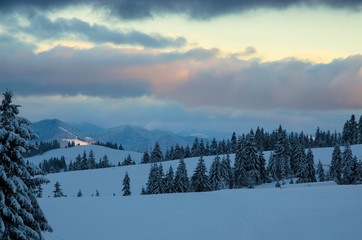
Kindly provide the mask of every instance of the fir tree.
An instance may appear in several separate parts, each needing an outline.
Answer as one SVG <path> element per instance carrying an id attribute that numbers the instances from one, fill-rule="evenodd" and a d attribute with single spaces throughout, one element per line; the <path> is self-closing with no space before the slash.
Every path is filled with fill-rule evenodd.
<path id="1" fill-rule="evenodd" d="M 255 139 L 253 131 L 251 130 L 250 134 L 247 135 L 247 137 L 244 149 L 244 167 L 247 177 L 247 184 L 249 188 L 254 188 L 258 179 L 260 179 L 259 171 L 257 170 L 258 166 L 257 167 L 258 157 L 258 149 L 255 142 Z"/>
<path id="2" fill-rule="evenodd" d="M 130 186 L 130 179 L 128 175 L 128 173 L 127 171 L 123 180 L 123 187 L 122 192 L 123 190 L 123 196 L 129 196 L 131 195 Z"/>
<path id="3" fill-rule="evenodd" d="M 142 186 L 141 193 L 141 195 L 147 195 L 147 193 L 144 187 L 145 186 Z"/>
<path id="4" fill-rule="evenodd" d="M 96 163 L 93 150 L 91 149 L 89 153 L 89 155 L 87 161 L 87 169 L 95 169 L 96 167 Z"/>
<path id="5" fill-rule="evenodd" d="M 100 194 L 98 190 L 99 189 L 96 189 L 96 193 L 95 196 L 98 197 L 100 196 Z"/>
<path id="6" fill-rule="evenodd" d="M 324 182 L 325 180 L 325 175 L 323 166 L 321 162 L 319 161 L 317 169 L 318 178 L 320 182 Z"/>
<path id="7" fill-rule="evenodd" d="M 154 149 L 151 154 L 150 161 L 150 162 L 154 163 L 157 162 L 161 162 L 163 160 L 163 156 L 160 146 L 158 142 L 156 142 Z"/>
<path id="8" fill-rule="evenodd" d="M 82 197 L 83 195 L 80 189 L 77 194 L 77 197 Z"/>
<path id="9" fill-rule="evenodd" d="M 220 190 L 224 188 L 225 188 L 224 180 L 222 174 L 222 169 L 220 159 L 221 158 L 217 155 L 211 165 L 209 173 L 209 181 L 211 188 L 211 190 Z"/>
<path id="10" fill-rule="evenodd" d="M 86 151 L 84 150 L 81 160 L 81 165 L 80 170 L 84 170 L 88 169 L 87 163 L 88 161 Z"/>
<path id="11" fill-rule="evenodd" d="M 234 169 L 234 178 L 235 184 L 234 182 L 234 187 L 239 187 L 239 188 L 247 185 L 247 175 L 245 167 L 245 155 L 244 148 L 240 140 L 238 144 L 238 149 L 235 156 Z"/>
<path id="12" fill-rule="evenodd" d="M 265 167 L 266 162 L 264 156 L 263 152 L 260 150 L 258 154 L 257 163 L 256 167 L 257 167 L 258 174 L 259 178 L 257 179 L 257 183 L 259 184 L 267 182 L 268 179 L 267 174 Z"/>
<path id="13" fill-rule="evenodd" d="M 145 151 L 142 158 L 141 163 L 142 164 L 149 163 L 150 161 L 150 157 L 147 151 Z"/>
<path id="14" fill-rule="evenodd" d="M 207 170 L 202 157 L 200 157 L 197 166 L 191 179 L 191 184 L 193 191 L 198 192 L 203 192 L 210 191 L 211 189 L 210 183 L 207 175 L 206 174 Z"/>
<path id="15" fill-rule="evenodd" d="M 82 158 L 80 154 L 78 154 L 76 158 L 74 164 L 73 162 L 73 167 L 75 171 L 80 170 L 82 170 Z"/>
<path id="16" fill-rule="evenodd" d="M 329 177 L 330 179 L 335 181 L 338 184 L 342 183 L 341 182 L 341 178 L 342 162 L 342 158 L 341 151 L 339 145 L 336 145 L 334 148 L 332 155 L 332 158 L 329 171 Z"/>
<path id="17" fill-rule="evenodd" d="M 197 137 L 196 137 L 192 146 L 191 151 L 191 155 L 192 157 L 196 157 L 200 156 L 199 147 L 199 142 Z"/>
<path id="18" fill-rule="evenodd" d="M 237 141 L 236 134 L 234 131 L 231 138 L 231 153 L 236 153 L 238 149 L 238 145 Z"/>
<path id="19" fill-rule="evenodd" d="M 167 173 L 166 172 L 165 183 L 165 193 L 173 193 L 175 192 L 174 179 L 174 174 L 172 166 L 170 166 L 170 167 Z"/>
<path id="20" fill-rule="evenodd" d="M 234 188 L 233 187 L 234 180 L 233 179 L 233 174 L 231 166 L 230 156 L 228 153 L 226 157 L 227 158 L 223 157 L 221 164 L 221 171 L 222 177 L 224 181 L 225 186 L 230 189 Z"/>
<path id="21" fill-rule="evenodd" d="M 189 190 L 189 179 L 187 173 L 186 165 L 183 159 L 179 159 L 179 164 L 176 171 L 174 181 L 175 191 L 178 192 L 188 192 Z"/>
<path id="22" fill-rule="evenodd" d="M 62 197 L 66 197 L 62 191 L 60 183 L 57 181 L 54 186 L 55 188 L 56 189 L 52 192 L 54 193 L 53 196 L 55 198 Z"/>
<path id="23" fill-rule="evenodd" d="M 32 180 L 32 176 L 24 162 L 22 155 L 33 146 L 28 142 L 37 137 L 29 127 L 30 123 L 28 120 L 18 117 L 19 111 L 19 105 L 12 104 L 12 92 L 6 91 L 0 107 L 0 187 L 0 239 L 8 240 L 15 239 L 29 239 L 34 240 L 43 239 L 42 231 L 53 231 L 46 220 L 34 194 L 33 191 L 36 186 Z"/>
<path id="24" fill-rule="evenodd" d="M 358 127 L 358 143 L 361 144 L 362 144 L 362 115 L 361 115 L 359 120 Z"/>
<path id="25" fill-rule="evenodd" d="M 354 162 L 358 160 L 354 160 L 349 144 L 347 144 L 342 155 L 342 160 L 341 164 L 342 168 L 341 175 L 342 184 L 353 184 L 355 181 L 357 169 L 357 161 L 355 164 Z"/>
<path id="26" fill-rule="evenodd" d="M 305 182 L 314 182 L 318 181 L 316 180 L 314 164 L 314 157 L 312 152 L 310 148 L 309 147 L 308 152 L 306 157 L 307 167 L 307 174 L 306 172 L 307 181 Z"/>

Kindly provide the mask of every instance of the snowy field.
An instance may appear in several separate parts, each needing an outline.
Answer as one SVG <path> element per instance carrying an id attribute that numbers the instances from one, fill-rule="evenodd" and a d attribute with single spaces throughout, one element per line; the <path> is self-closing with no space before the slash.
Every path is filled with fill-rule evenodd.
<path id="1" fill-rule="evenodd" d="M 102 196 L 98 197 L 69 198 L 48 198 L 40 199 L 40 204 L 54 229 L 53 233 L 45 235 L 46 239 L 61 240 L 59 239 L 76 240 L 155 239 L 160 240 L 183 239 L 207 240 L 218 239 L 243 239 L 247 240 L 260 239 L 279 240 L 332 239 L 360 240 L 362 235 L 362 206 L 361 202 L 362 192 L 362 185 L 352 186 L 338 186 L 331 182 L 324 183 L 293 185 L 285 185 L 281 190 L 270 186 L 252 190 L 248 189 L 224 190 L 216 192 L 173 194 L 121 197 Z"/>
<path id="2" fill-rule="evenodd" d="M 141 196 L 140 191 L 147 181 L 150 164 L 128 166 L 51 174 L 46 176 L 51 182 L 44 187 L 44 197 L 39 201 L 48 220 L 54 229 L 54 233 L 45 233 L 46 239 L 54 240 L 129 239 L 230 239 L 277 239 L 337 239 L 360 240 L 362 235 L 362 185 L 352 186 L 339 186 L 332 182 L 305 184 L 283 185 L 281 190 L 272 184 L 265 184 L 252 189 L 236 189 L 205 193 L 168 194 Z M 118 162 L 122 151 L 96 146 L 81 146 L 73 148 L 53 150 L 37 158 L 67 156 L 67 163 L 79 153 L 92 148 L 95 153 L 106 154 Z M 324 165 L 329 165 L 333 148 L 313 149 L 316 164 L 319 158 Z M 132 196 L 128 197 L 121 196 L 122 182 L 126 170 L 130 176 Z M 60 181 L 63 192 L 69 197 L 57 199 L 52 198 L 55 181 Z M 185 159 L 189 178 L 196 166 L 198 158 Z M 353 155 L 362 158 L 362 145 L 352 146 Z M 171 164 L 175 171 L 178 165 L 177 161 L 162 162 L 165 173 Z M 214 157 L 205 157 L 205 165 L 209 168 Z M 75 197 L 79 189 L 84 194 L 82 198 Z M 92 197 L 97 189 L 101 197 Z M 269 153 L 264 155 L 268 159 Z"/>

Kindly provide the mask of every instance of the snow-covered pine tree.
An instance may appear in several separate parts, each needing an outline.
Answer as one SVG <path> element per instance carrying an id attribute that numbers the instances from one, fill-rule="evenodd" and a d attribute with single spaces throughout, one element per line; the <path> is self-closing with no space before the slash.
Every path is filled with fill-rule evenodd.
<path id="1" fill-rule="evenodd" d="M 54 186 L 55 188 L 56 189 L 52 192 L 54 193 L 53 196 L 55 198 L 62 197 L 66 197 L 63 192 L 60 184 L 57 180 Z"/>
<path id="2" fill-rule="evenodd" d="M 324 182 L 325 180 L 325 175 L 323 166 L 320 160 L 319 161 L 317 169 L 318 178 L 320 182 Z"/>
<path id="3" fill-rule="evenodd" d="M 234 131 L 231 138 L 231 153 L 236 153 L 238 149 L 238 145 L 237 141 L 236 134 Z"/>
<path id="4" fill-rule="evenodd" d="M 157 184 L 158 174 L 159 172 L 158 167 L 156 163 L 152 164 L 151 163 L 150 170 L 147 183 L 146 184 L 146 193 L 149 194 L 155 194 L 159 193 L 158 191 Z"/>
<path id="5" fill-rule="evenodd" d="M 148 152 L 146 151 L 145 151 L 142 158 L 141 163 L 142 164 L 149 163 L 150 161 L 150 157 Z"/>
<path id="6" fill-rule="evenodd" d="M 285 179 L 289 177 L 291 172 L 290 169 L 290 148 L 288 140 L 286 136 L 286 131 L 281 129 L 281 125 L 278 130 L 278 139 L 274 153 L 274 164 L 278 164 L 276 165 L 279 166 L 278 172 L 279 178 L 279 180 L 282 180 L 282 183 L 285 183 Z"/>
<path id="7" fill-rule="evenodd" d="M 218 153 L 218 145 L 215 138 L 213 138 L 213 139 L 210 146 L 210 155 L 217 155 Z"/>
<path id="8" fill-rule="evenodd" d="M 306 182 L 317 182 L 315 174 L 314 161 L 314 157 L 311 148 L 309 148 L 307 154 L 306 158 L 307 166 L 307 171 L 306 178 L 307 178 Z"/>
<path id="9" fill-rule="evenodd" d="M 156 141 L 155 146 L 151 154 L 150 161 L 150 162 L 154 163 L 157 162 L 161 162 L 163 160 L 163 156 L 160 146 L 158 142 L 157 143 Z"/>
<path id="10" fill-rule="evenodd" d="M 356 170 L 357 164 L 355 164 L 354 163 L 354 160 L 351 149 L 349 144 L 348 143 L 345 147 L 345 148 L 342 155 L 342 160 L 341 164 L 342 168 L 341 174 L 342 184 L 353 184 L 355 179 L 356 174 Z M 354 164 L 355 165 L 355 171 L 354 168 Z"/>
<path id="11" fill-rule="evenodd" d="M 167 173 L 166 172 L 165 181 L 165 193 L 173 193 L 175 192 L 174 179 L 174 174 L 172 166 L 170 166 L 170 167 Z"/>
<path id="12" fill-rule="evenodd" d="M 190 187 L 189 179 L 187 173 L 186 165 L 183 159 L 179 159 L 179 164 L 176 171 L 174 181 L 175 191 L 178 192 L 188 192 Z"/>
<path id="13" fill-rule="evenodd" d="M 211 188 L 210 183 L 208 177 L 206 173 L 207 172 L 206 167 L 204 163 L 204 161 L 202 157 L 200 157 L 197 165 L 193 175 L 191 179 L 191 185 L 194 192 L 202 192 L 211 191 Z"/>
<path id="14" fill-rule="evenodd" d="M 199 155 L 199 141 L 197 137 L 196 137 L 192 146 L 191 151 L 191 156 L 194 157 L 198 157 Z"/>
<path id="15" fill-rule="evenodd" d="M 157 182 L 158 192 L 159 194 L 163 194 L 165 191 L 165 182 L 164 177 L 163 166 L 161 162 L 160 165 L 158 167 Z"/>
<path id="16" fill-rule="evenodd" d="M 221 158 L 217 155 L 211 165 L 209 172 L 209 181 L 211 188 L 211 190 L 220 190 L 225 188 L 224 180 L 222 174 L 222 169 L 220 159 Z"/>
<path id="17" fill-rule="evenodd" d="M 362 144 L 362 115 L 361 115 L 359 120 L 358 127 L 358 143 L 361 144 Z"/>
<path id="18" fill-rule="evenodd" d="M 247 186 L 250 188 L 254 188 L 258 179 L 260 179 L 259 171 L 257 170 L 258 154 L 258 149 L 255 142 L 255 138 L 252 129 L 249 134 L 247 136 L 246 142 L 244 148 L 244 158 L 245 156 L 244 163 L 244 167 L 246 172 L 247 178 Z"/>
<path id="19" fill-rule="evenodd" d="M 129 196 L 131 195 L 130 184 L 130 179 L 128 175 L 128 171 L 127 173 L 126 171 L 125 176 L 123 180 L 123 187 L 122 192 L 123 190 L 123 196 Z"/>
<path id="20" fill-rule="evenodd" d="M 266 183 L 268 179 L 267 173 L 265 168 L 266 162 L 264 156 L 263 151 L 259 150 L 257 161 L 257 168 L 259 179 L 257 179 L 257 184 L 259 184 Z"/>
<path id="21" fill-rule="evenodd" d="M 96 167 L 96 163 L 93 150 L 91 149 L 89 153 L 89 155 L 87 161 L 87 169 L 95 169 Z"/>
<path id="22" fill-rule="evenodd" d="M 187 147 L 186 145 L 184 153 L 184 158 L 190 158 L 191 156 L 191 151 L 189 146 L 187 143 Z"/>
<path id="23" fill-rule="evenodd" d="M 228 154 L 227 153 L 226 158 L 224 156 L 221 163 L 221 172 L 224 183 L 227 188 L 232 189 L 233 187 L 234 182 L 233 177 L 233 172 L 231 166 L 230 155 Z"/>
<path id="24" fill-rule="evenodd" d="M 80 189 L 77 194 L 77 197 L 82 197 L 83 195 Z"/>
<path id="25" fill-rule="evenodd" d="M 87 163 L 88 161 L 86 151 L 84 150 L 81 160 L 81 169 L 79 170 L 84 170 L 88 169 Z"/>
<path id="26" fill-rule="evenodd" d="M 96 193 L 95 196 L 98 197 L 100 196 L 100 194 L 98 190 L 99 189 L 96 189 Z"/>
<path id="27" fill-rule="evenodd" d="M 147 193 L 144 187 L 145 186 L 142 186 L 141 193 L 141 195 L 147 195 Z"/>
<path id="28" fill-rule="evenodd" d="M 68 171 L 74 171 L 75 169 L 71 160 L 68 167 Z"/>
<path id="29" fill-rule="evenodd" d="M 52 230 L 42 212 L 36 198 L 33 193 L 35 186 L 33 181 L 31 180 L 32 176 L 24 162 L 22 154 L 31 149 L 31 145 L 28 141 L 35 139 L 37 137 L 29 127 L 30 122 L 23 118 L 17 116 L 19 113 L 19 105 L 12 104 L 12 92 L 6 91 L 0 107 L 0 201 L 0 239 L 6 240 L 17 239 L 29 239 L 34 240 L 43 239 L 42 232 Z"/>
<path id="30" fill-rule="evenodd" d="M 80 154 L 78 154 L 76 158 L 74 163 L 73 164 L 73 168 L 75 171 L 83 169 L 82 168 L 82 158 Z"/>
<path id="31" fill-rule="evenodd" d="M 244 162 L 245 164 L 245 157 L 244 146 L 243 146 L 241 141 L 239 141 L 238 144 L 238 149 L 235 156 L 234 169 L 234 187 L 239 188 L 240 188 L 247 185 L 247 174 L 246 172 Z"/>
<path id="32" fill-rule="evenodd" d="M 342 161 L 342 156 L 340 148 L 341 147 L 337 144 L 334 148 L 332 155 L 332 158 L 329 171 L 329 177 L 330 179 L 335 181 L 337 184 L 341 184 Z"/>

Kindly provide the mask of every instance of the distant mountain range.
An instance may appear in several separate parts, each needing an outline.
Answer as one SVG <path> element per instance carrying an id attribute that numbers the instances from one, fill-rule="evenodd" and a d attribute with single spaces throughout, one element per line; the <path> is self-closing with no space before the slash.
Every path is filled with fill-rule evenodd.
<path id="1" fill-rule="evenodd" d="M 65 146 L 70 141 L 75 141 L 76 144 L 89 144 L 96 141 L 117 143 L 122 145 L 126 150 L 142 152 L 153 147 L 157 141 L 160 145 L 162 150 L 164 151 L 168 148 L 177 144 L 185 147 L 188 143 L 191 147 L 196 136 L 182 136 L 171 132 L 158 130 L 148 130 L 139 126 L 127 125 L 106 129 L 104 129 L 88 123 L 84 124 L 71 125 L 56 119 L 48 119 L 37 122 L 31 124 L 31 127 L 39 137 L 38 141 L 49 141 L 56 140 L 60 142 L 61 146 Z"/>

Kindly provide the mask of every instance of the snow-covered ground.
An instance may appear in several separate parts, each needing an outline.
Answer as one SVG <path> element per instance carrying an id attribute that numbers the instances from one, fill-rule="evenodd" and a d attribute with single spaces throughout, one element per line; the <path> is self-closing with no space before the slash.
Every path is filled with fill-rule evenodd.
<path id="1" fill-rule="evenodd" d="M 240 239 L 343 239 L 354 240 L 361 239 L 362 233 L 361 223 L 362 219 L 362 185 L 352 186 L 338 186 L 332 182 L 305 184 L 282 185 L 282 189 L 275 188 L 273 184 L 265 184 L 252 189 L 236 189 L 205 193 L 170 194 L 141 196 L 140 191 L 147 181 L 150 164 L 138 165 L 51 174 L 46 176 L 51 182 L 44 187 L 44 197 L 38 200 L 55 232 L 45 234 L 46 239 L 86 240 L 97 239 Z M 89 148 L 102 156 L 106 153 L 110 159 L 114 150 L 114 158 L 118 163 L 120 151 L 96 146 L 80 146 L 74 148 L 53 150 L 52 152 L 71 158 Z M 316 164 L 319 158 L 324 165 L 329 165 L 333 148 L 313 149 Z M 128 197 L 121 196 L 122 182 L 126 170 L 130 176 L 132 196 Z M 55 181 L 59 181 L 64 193 L 69 197 L 58 199 L 52 198 Z M 191 176 L 196 166 L 198 158 L 185 159 L 189 176 Z M 176 171 L 178 160 L 162 162 L 165 173 L 171 164 Z M 352 146 L 353 155 L 362 158 L 362 145 Z M 208 170 L 214 157 L 204 157 Z M 84 194 L 82 198 L 74 197 L 79 190 Z M 97 189 L 101 197 L 92 197 Z M 49 152 L 41 156 L 46 156 L 53 157 Z M 267 160 L 269 154 L 265 153 Z"/>

